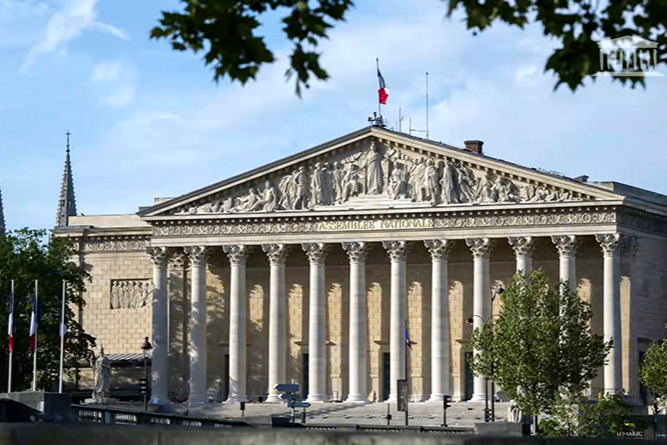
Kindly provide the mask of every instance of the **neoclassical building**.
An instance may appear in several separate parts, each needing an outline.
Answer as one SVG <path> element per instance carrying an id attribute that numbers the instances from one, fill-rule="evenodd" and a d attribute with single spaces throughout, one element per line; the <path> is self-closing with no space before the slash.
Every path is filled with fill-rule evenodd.
<path id="1" fill-rule="evenodd" d="M 131 215 L 77 216 L 68 154 L 55 235 L 70 237 L 78 248 L 77 260 L 92 275 L 79 316 L 84 328 L 113 354 L 135 354 L 145 334 L 154 344 L 152 360 L 152 396 L 155 403 L 188 396 L 193 404 L 213 400 L 276 400 L 275 383 L 299 382 L 308 401 L 343 401 L 354 402 L 396 400 L 397 381 L 408 373 L 412 401 L 440 401 L 445 393 L 457 400 L 483 400 L 484 381 L 470 373 L 470 316 L 477 326 L 499 309 L 492 295 L 517 271 L 543 267 L 554 285 L 563 279 L 593 306 L 593 330 L 615 341 L 609 360 L 592 383 L 593 390 L 627 391 L 635 401 L 641 397 L 637 363 L 650 342 L 664 338 L 667 318 L 667 196 L 614 182 L 587 182 L 587 177 L 571 178 L 486 156 L 481 141 L 466 141 L 463 149 L 376 127 L 368 127 L 248 172 L 174 198 L 159 199 Z"/>

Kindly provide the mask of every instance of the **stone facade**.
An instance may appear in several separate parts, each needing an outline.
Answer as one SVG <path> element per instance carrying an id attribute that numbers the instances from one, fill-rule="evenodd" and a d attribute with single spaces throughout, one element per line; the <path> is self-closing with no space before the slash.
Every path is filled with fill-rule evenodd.
<path id="1" fill-rule="evenodd" d="M 593 331 L 620 339 L 619 355 L 591 382 L 594 390 L 627 390 L 635 399 L 641 395 L 636 371 L 640 353 L 653 341 L 664 337 L 667 306 L 667 197 L 625 186 L 584 184 L 377 128 L 369 128 L 239 177 L 150 207 L 131 217 L 70 217 L 69 226 L 56 228 L 58 236 L 69 236 L 79 242 L 79 260 L 94 277 L 85 294 L 87 304 L 80 315 L 85 328 L 111 353 L 135 353 L 145 334 L 158 343 L 153 372 L 154 399 L 231 400 L 273 400 L 272 385 L 279 380 L 299 382 L 312 400 L 382 401 L 395 395 L 391 382 L 408 368 L 412 401 L 438 400 L 444 390 L 459 400 L 479 397 L 479 379 L 472 385 L 468 365 L 471 314 L 486 318 L 499 310 L 498 299 L 491 303 L 491 295 L 518 270 L 544 268 L 553 284 L 568 279 L 593 306 Z M 168 260 L 156 263 L 144 250 L 149 245 L 163 250 Z M 434 254 L 433 240 L 446 243 L 446 255 Z M 431 345 L 444 340 L 447 346 L 445 355 Z M 404 346 L 405 321 L 411 344 L 406 352 Z M 464 176 L 475 184 L 477 192 L 466 189 Z M 410 168 L 419 182 L 401 170 Z M 314 193 L 329 183 L 329 192 Z"/>

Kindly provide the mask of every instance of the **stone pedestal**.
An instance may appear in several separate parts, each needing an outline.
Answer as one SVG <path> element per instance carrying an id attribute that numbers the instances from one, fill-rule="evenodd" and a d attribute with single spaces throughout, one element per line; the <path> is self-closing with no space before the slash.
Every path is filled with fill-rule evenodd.
<path id="1" fill-rule="evenodd" d="M 25 392 L 16 392 L 0 394 L 0 398 L 5 398 L 19 402 L 43 413 L 44 420 L 58 422 L 69 421 L 71 414 L 71 399 L 69 394 L 65 394 L 49 392 L 27 391 Z"/>

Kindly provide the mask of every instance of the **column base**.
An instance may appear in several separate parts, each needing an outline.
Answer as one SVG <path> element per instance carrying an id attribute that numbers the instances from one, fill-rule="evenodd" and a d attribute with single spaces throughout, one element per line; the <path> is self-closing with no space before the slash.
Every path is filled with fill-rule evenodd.
<path id="1" fill-rule="evenodd" d="M 436 402 L 442 403 L 444 400 L 444 394 L 431 394 L 431 395 L 427 401 L 426 399 L 426 403 L 438 403 Z"/>
<path id="2" fill-rule="evenodd" d="M 315 394 L 313 395 L 308 395 L 306 402 L 311 403 L 323 403 L 329 400 L 329 398 L 325 395 L 319 395 Z"/>
<path id="3" fill-rule="evenodd" d="M 486 395 L 483 393 L 479 394 L 473 394 L 471 398 L 467 401 L 470 402 L 484 402 L 486 399 Z M 490 396 L 489 399 L 490 401 Z"/>
<path id="4" fill-rule="evenodd" d="M 149 404 L 156 405 L 166 405 L 170 403 L 170 401 L 166 396 L 158 395 L 152 395 L 149 401 Z"/>
<path id="5" fill-rule="evenodd" d="M 344 403 L 369 403 L 368 398 L 360 394 L 350 394 L 346 400 L 345 399 Z"/>
<path id="6" fill-rule="evenodd" d="M 281 403 L 285 401 L 281 399 L 278 394 L 270 394 L 264 402 L 265 403 Z"/>
<path id="7" fill-rule="evenodd" d="M 201 395 L 190 395 L 189 400 L 188 402 L 190 406 L 198 405 L 202 405 L 208 403 L 208 399 L 207 395 L 203 394 Z"/>
<path id="8" fill-rule="evenodd" d="M 243 402 L 247 402 L 247 397 L 243 395 L 236 395 L 232 396 L 228 396 L 230 397 L 225 401 L 226 404 L 230 404 Z"/>
<path id="9" fill-rule="evenodd" d="M 398 399 L 397 394 L 390 394 L 388 398 L 385 402 L 386 403 L 397 403 L 398 401 Z"/>

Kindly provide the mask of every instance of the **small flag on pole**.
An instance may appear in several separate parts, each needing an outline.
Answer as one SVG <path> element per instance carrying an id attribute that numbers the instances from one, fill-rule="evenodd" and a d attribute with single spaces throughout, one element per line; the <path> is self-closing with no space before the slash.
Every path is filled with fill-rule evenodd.
<path id="1" fill-rule="evenodd" d="M 386 105 L 387 100 L 389 93 L 388 88 L 387 88 L 383 77 L 378 66 L 377 69 L 378 80 L 379 86 L 378 92 L 379 104 Z"/>
<path id="2" fill-rule="evenodd" d="M 35 292 L 33 299 L 33 303 L 31 316 L 30 331 L 30 349 L 31 353 L 35 352 L 36 345 L 36 341 L 37 329 L 39 321 L 39 311 L 38 304 L 37 289 Z"/>
<path id="3" fill-rule="evenodd" d="M 13 336 L 14 328 L 13 330 L 14 316 L 13 312 L 14 308 L 14 297 L 13 286 L 12 291 L 10 295 L 10 302 L 8 322 L 9 350 L 10 354 L 13 350 Z"/>
<path id="4" fill-rule="evenodd" d="M 405 326 L 405 343 L 407 347 L 411 350 L 412 350 L 412 343 L 410 339 L 409 334 L 407 323 L 406 321 Z"/>

